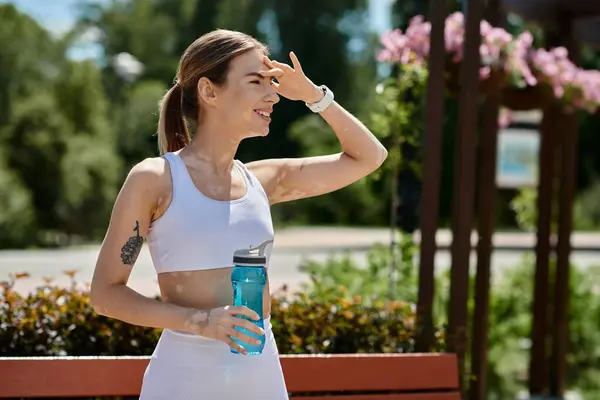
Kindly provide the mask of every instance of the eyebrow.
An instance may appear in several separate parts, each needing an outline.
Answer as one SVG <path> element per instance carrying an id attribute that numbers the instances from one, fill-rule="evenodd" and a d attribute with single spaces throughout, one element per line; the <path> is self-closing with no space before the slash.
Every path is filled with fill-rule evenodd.
<path id="1" fill-rule="evenodd" d="M 250 72 L 245 75 L 245 77 L 254 76 L 262 79 L 266 78 L 264 76 L 257 72 Z"/>

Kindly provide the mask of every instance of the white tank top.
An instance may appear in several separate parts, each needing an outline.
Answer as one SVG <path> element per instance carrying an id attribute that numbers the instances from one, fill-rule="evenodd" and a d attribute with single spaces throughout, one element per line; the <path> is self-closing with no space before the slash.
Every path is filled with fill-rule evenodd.
<path id="1" fill-rule="evenodd" d="M 241 170 L 247 190 L 242 198 L 229 201 L 214 200 L 202 194 L 195 186 L 181 157 L 175 153 L 166 153 L 164 156 L 170 164 L 173 191 L 171 202 L 166 211 L 158 219 L 151 223 L 148 238 L 149 250 L 157 273 L 203 270 L 233 266 L 233 251 L 257 246 L 266 241 L 274 239 L 274 230 L 271 217 L 269 200 L 259 181 L 238 159 L 233 163 Z M 272 248 L 272 243 L 266 249 L 265 253 L 269 261 Z"/>

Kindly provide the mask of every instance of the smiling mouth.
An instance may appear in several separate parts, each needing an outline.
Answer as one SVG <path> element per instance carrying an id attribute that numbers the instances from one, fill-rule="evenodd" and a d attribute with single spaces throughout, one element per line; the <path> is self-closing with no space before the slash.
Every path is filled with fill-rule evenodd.
<path id="1" fill-rule="evenodd" d="M 270 112 L 259 110 L 254 110 L 257 115 L 263 119 L 267 121 L 269 121 L 271 120 L 270 116 Z"/>

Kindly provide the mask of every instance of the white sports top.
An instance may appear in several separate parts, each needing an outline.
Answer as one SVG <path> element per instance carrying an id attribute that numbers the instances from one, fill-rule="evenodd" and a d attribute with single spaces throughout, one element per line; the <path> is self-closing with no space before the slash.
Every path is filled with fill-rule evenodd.
<path id="1" fill-rule="evenodd" d="M 157 273 L 184 271 L 206 270 L 233 266 L 233 251 L 257 246 L 266 241 L 274 239 L 274 230 L 271 217 L 269 200 L 259 181 L 238 159 L 233 163 L 239 168 L 244 178 L 247 190 L 245 195 L 241 198 L 229 201 L 214 200 L 202 194 L 195 186 L 181 157 L 176 153 L 171 152 L 164 155 L 170 166 L 173 190 L 171 202 L 166 211 L 158 219 L 151 223 L 148 238 L 149 250 Z M 271 243 L 265 250 L 268 266 L 272 247 Z"/>

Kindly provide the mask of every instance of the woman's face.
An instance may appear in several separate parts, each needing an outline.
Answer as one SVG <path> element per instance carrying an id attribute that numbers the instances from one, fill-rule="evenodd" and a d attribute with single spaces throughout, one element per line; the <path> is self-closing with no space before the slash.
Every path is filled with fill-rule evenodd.
<path id="1" fill-rule="evenodd" d="M 218 114 L 219 121 L 222 121 L 224 130 L 229 134 L 242 135 L 236 139 L 243 139 L 248 137 L 265 136 L 269 133 L 269 128 L 273 106 L 279 101 L 279 97 L 271 83 L 271 77 L 262 77 L 259 72 L 270 69 L 264 64 L 264 54 L 258 50 L 252 50 L 235 57 L 230 64 L 226 84 L 215 88 L 214 107 L 210 107 Z"/>

